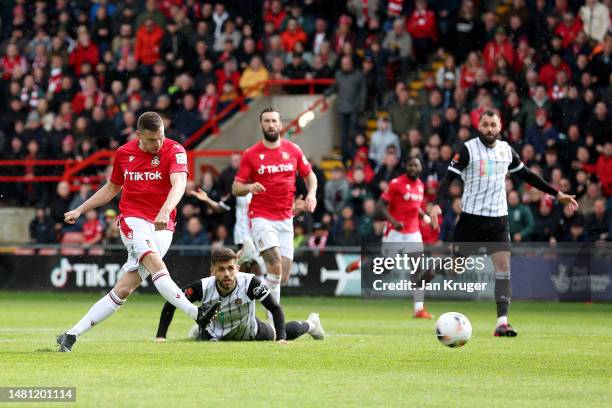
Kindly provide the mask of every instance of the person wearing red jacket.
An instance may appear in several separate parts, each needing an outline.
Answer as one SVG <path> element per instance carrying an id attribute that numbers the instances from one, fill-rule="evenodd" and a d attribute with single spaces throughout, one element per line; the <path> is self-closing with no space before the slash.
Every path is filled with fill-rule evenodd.
<path id="1" fill-rule="evenodd" d="M 561 58 L 559 54 L 553 54 L 550 59 L 549 63 L 545 64 L 540 70 L 539 75 L 540 82 L 544 84 L 549 91 L 553 86 L 557 78 L 557 74 L 562 71 L 567 74 L 567 79 L 571 82 L 572 74 L 571 69 L 566 63 L 562 62 Z"/>
<path id="2" fill-rule="evenodd" d="M 135 57 L 138 62 L 145 65 L 154 65 L 159 59 L 160 44 L 163 38 L 164 34 L 163 30 L 158 26 L 157 26 L 152 18 L 147 18 L 145 22 L 138 31 L 136 36 Z"/>
<path id="3" fill-rule="evenodd" d="M 559 24 L 555 30 L 555 34 L 559 35 L 563 41 L 563 48 L 567 48 L 571 46 L 579 32 L 583 29 L 583 24 L 580 18 L 576 18 L 571 12 L 566 12 L 563 16 L 563 21 Z"/>
<path id="4" fill-rule="evenodd" d="M 486 44 L 483 53 L 483 57 L 486 71 L 490 75 L 494 72 L 496 65 L 497 58 L 501 56 L 505 59 L 509 66 L 514 65 L 515 54 L 511 43 L 508 39 L 504 28 L 498 26 L 494 39 Z"/>
<path id="5" fill-rule="evenodd" d="M 81 68 L 84 63 L 89 63 L 93 68 L 99 63 L 99 52 L 98 48 L 91 40 L 89 35 L 86 30 L 79 30 L 78 39 L 78 43 L 69 57 L 69 63 L 78 77 L 81 73 Z"/>
<path id="6" fill-rule="evenodd" d="M 576 166 L 587 172 L 596 175 L 600 181 L 603 194 L 608 198 L 612 197 L 612 140 L 607 140 L 604 145 L 604 152 L 598 159 L 595 164 L 580 163 Z"/>
<path id="7" fill-rule="evenodd" d="M 6 81 L 10 79 L 12 75 L 15 68 L 19 67 L 24 74 L 27 70 L 27 62 L 25 57 L 19 55 L 19 49 L 15 43 L 9 43 L 6 50 L 6 55 L 1 59 L 0 64 L 0 71 L 2 71 L 2 80 Z"/>
<path id="8" fill-rule="evenodd" d="M 264 22 L 272 22 L 274 25 L 276 30 L 279 31 L 287 15 L 286 11 L 283 9 L 283 5 L 281 0 L 272 0 L 269 10 L 266 11 L 264 15 Z"/>
<path id="9" fill-rule="evenodd" d="M 415 0 L 415 9 L 406 22 L 406 28 L 412 38 L 417 60 L 423 61 L 429 51 L 435 44 L 437 42 L 438 36 L 436 25 L 436 17 L 433 11 L 428 9 L 426 0 Z"/>
<path id="10" fill-rule="evenodd" d="M 284 48 L 286 52 L 293 52 L 295 47 L 296 43 L 300 42 L 304 45 L 307 41 L 307 36 L 306 34 L 295 19 L 288 19 L 287 29 L 281 34 L 281 41 Z"/>

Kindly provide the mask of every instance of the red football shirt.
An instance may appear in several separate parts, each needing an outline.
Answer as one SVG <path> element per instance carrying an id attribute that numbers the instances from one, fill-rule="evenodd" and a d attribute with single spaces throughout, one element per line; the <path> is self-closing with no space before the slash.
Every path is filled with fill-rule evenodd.
<path id="1" fill-rule="evenodd" d="M 283 138 L 279 147 L 275 149 L 270 149 L 264 146 L 263 140 L 245 151 L 242 157 L 239 169 L 235 179 L 243 183 L 251 183 L 258 182 L 263 185 L 266 191 L 258 194 L 254 194 L 248 210 L 249 218 L 264 218 L 270 220 L 285 220 L 293 217 L 292 210 L 295 190 L 296 172 L 304 177 L 311 173 L 311 166 L 299 147 Z"/>
<path id="2" fill-rule="evenodd" d="M 170 174 L 177 172 L 188 172 L 187 165 L 187 155 L 185 149 L 177 142 L 166 138 L 160 151 L 156 154 L 145 152 L 138 147 L 138 139 L 131 140 L 119 148 L 115 155 L 113 169 L 110 180 L 114 183 L 123 186 L 122 196 L 119 205 L 120 217 L 135 217 L 144 219 L 150 222 L 154 222 L 169 193 L 172 186 L 170 182 Z M 167 229 L 174 231 L 176 208 L 170 212 L 170 219 Z"/>
<path id="3" fill-rule="evenodd" d="M 400 222 L 404 224 L 404 228 L 399 232 L 404 233 L 413 233 L 419 231 L 419 211 L 424 194 L 424 185 L 420 179 L 412 180 L 404 174 L 394 179 L 392 179 L 386 192 L 382 194 L 381 198 L 388 203 L 388 210 L 391 215 Z M 387 221 L 387 230 L 393 229 L 393 225 Z"/>
<path id="4" fill-rule="evenodd" d="M 102 233 L 103 229 L 102 225 L 98 219 L 92 220 L 87 220 L 83 226 L 83 234 L 85 242 L 91 241 L 98 233 Z"/>

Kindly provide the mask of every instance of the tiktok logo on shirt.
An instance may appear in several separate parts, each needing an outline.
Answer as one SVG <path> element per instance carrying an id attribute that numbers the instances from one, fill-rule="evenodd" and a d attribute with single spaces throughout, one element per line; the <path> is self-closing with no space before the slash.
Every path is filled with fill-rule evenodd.
<path id="1" fill-rule="evenodd" d="M 295 172 L 294 168 L 293 163 L 287 163 L 289 164 L 269 165 L 260 165 L 259 169 L 258 170 L 258 174 L 262 175 L 266 173 L 271 174 L 283 172 Z"/>
<path id="2" fill-rule="evenodd" d="M 143 172 L 127 171 L 127 169 L 124 173 L 124 180 L 137 181 L 145 181 L 162 180 L 162 175 L 160 171 L 148 172 Z"/>

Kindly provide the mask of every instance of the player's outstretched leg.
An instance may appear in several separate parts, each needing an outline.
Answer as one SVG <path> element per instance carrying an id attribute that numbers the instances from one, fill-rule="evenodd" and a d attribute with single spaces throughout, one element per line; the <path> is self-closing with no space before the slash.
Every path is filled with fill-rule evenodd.
<path id="1" fill-rule="evenodd" d="M 187 299 L 182 291 L 176 284 L 171 277 L 167 269 L 165 264 L 157 253 L 151 252 L 142 258 L 141 263 L 151 274 L 152 280 L 157 290 L 166 300 L 177 308 L 181 310 L 194 320 L 198 319 L 198 307 L 193 304 Z"/>
<path id="2" fill-rule="evenodd" d="M 516 337 L 517 333 L 508 322 L 508 313 L 511 297 L 511 277 L 509 263 L 510 253 L 506 251 L 493 253 L 492 256 L 495 269 L 494 275 L 495 281 L 494 293 L 497 311 L 497 321 L 494 336 L 499 337 Z"/>
<path id="3" fill-rule="evenodd" d="M 311 335 L 313 339 L 320 340 L 324 340 L 324 331 L 322 326 L 320 322 L 319 314 L 315 313 L 311 313 L 306 321 L 291 321 L 286 323 L 285 328 L 287 340 L 293 340 L 307 333 Z"/>
<path id="4" fill-rule="evenodd" d="M 95 303 L 88 311 L 83 318 L 78 321 L 71 329 L 57 338 L 57 342 L 60 352 L 70 352 L 79 335 L 80 336 L 96 325 L 100 323 L 117 311 L 134 289 L 138 287 L 141 281 L 140 277 L 134 270 L 123 275 L 109 293 Z"/>

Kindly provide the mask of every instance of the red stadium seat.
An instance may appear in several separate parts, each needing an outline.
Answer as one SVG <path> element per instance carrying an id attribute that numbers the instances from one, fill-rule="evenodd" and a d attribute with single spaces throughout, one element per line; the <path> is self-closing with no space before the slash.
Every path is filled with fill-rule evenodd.
<path id="1" fill-rule="evenodd" d="M 27 256 L 28 255 L 33 255 L 35 254 L 35 250 L 31 248 L 16 248 L 14 252 L 15 255 Z"/>
<path id="2" fill-rule="evenodd" d="M 84 240 L 84 235 L 80 232 L 66 232 L 63 236 L 61 241 L 62 245 L 72 245 L 66 247 L 62 246 L 61 251 L 61 255 L 74 255 L 76 256 L 84 254 L 84 249 L 80 246 Z"/>

